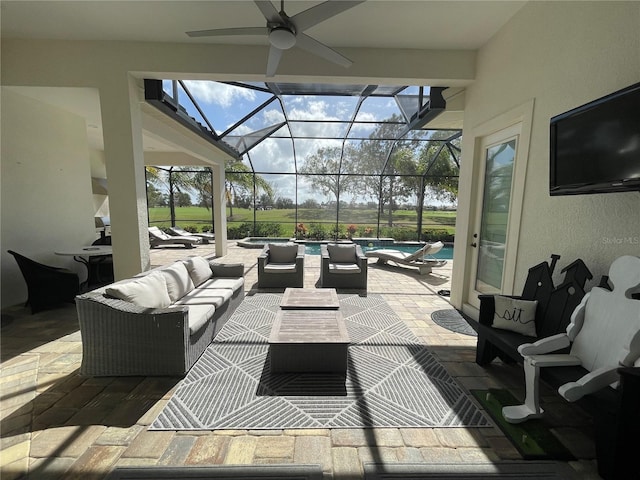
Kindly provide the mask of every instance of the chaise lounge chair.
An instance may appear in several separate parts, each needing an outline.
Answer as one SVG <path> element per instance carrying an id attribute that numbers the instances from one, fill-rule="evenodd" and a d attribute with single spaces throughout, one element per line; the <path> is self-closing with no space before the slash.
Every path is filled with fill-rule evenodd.
<path id="1" fill-rule="evenodd" d="M 178 245 L 182 244 L 186 248 L 193 248 L 197 244 L 201 243 L 201 239 L 194 236 L 171 236 L 162 231 L 157 227 L 148 227 L 150 244 L 152 248 L 164 245 Z"/>
<path id="2" fill-rule="evenodd" d="M 441 267 L 446 265 L 447 261 L 428 257 L 441 250 L 445 244 L 439 241 L 434 243 L 428 243 L 423 247 L 411 254 L 393 249 L 379 249 L 366 252 L 365 256 L 369 258 L 377 258 L 377 264 L 385 264 L 390 261 L 400 265 L 415 267 L 419 269 L 420 275 L 431 273 L 433 267 Z"/>
<path id="3" fill-rule="evenodd" d="M 187 231 L 180 227 L 177 226 L 173 227 L 169 227 L 169 232 L 170 230 L 171 235 L 180 236 L 194 236 L 200 238 L 203 244 L 208 244 L 215 240 L 215 234 L 209 233 L 192 233 Z"/>

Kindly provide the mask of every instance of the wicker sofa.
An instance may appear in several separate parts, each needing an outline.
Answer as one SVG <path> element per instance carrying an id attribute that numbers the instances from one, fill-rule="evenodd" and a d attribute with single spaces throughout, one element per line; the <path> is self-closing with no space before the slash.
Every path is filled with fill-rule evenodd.
<path id="1" fill-rule="evenodd" d="M 119 281 L 76 297 L 76 301 L 83 347 L 83 355 L 80 374 L 92 376 L 130 376 L 145 375 L 184 376 L 197 360 L 244 298 L 244 264 L 222 264 L 208 261 L 202 257 L 192 257 L 143 273 L 130 279 Z"/>

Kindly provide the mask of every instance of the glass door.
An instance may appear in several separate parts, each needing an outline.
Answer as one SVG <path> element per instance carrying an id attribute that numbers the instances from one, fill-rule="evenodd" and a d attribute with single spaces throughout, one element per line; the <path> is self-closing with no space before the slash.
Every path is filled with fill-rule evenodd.
<path id="1" fill-rule="evenodd" d="M 472 305 L 478 305 L 477 294 L 486 294 L 503 292 L 506 253 L 508 248 L 510 209 L 511 209 L 514 166 L 518 147 L 518 127 L 515 126 L 482 139 L 482 150 L 484 169 L 482 187 L 478 193 L 477 202 L 476 225 L 471 246 L 473 247 L 472 262 L 474 272 L 469 301 Z"/>

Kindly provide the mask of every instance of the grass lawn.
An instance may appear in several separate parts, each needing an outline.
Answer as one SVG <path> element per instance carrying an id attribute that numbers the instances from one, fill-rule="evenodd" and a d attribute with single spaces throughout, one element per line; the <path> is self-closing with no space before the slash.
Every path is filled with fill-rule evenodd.
<path id="1" fill-rule="evenodd" d="M 295 214 L 295 209 L 279 209 L 252 211 L 254 210 L 234 207 L 232 217 L 227 207 L 227 221 L 228 227 L 238 226 L 244 223 L 253 223 L 255 213 L 255 221 L 261 223 L 287 224 L 292 227 L 282 227 L 291 231 L 296 221 Z M 191 206 L 189 207 L 176 207 L 176 223 L 182 227 L 194 225 L 200 230 L 201 226 L 212 225 L 211 211 L 201 207 Z M 341 209 L 339 224 L 344 225 L 355 224 L 361 229 L 371 227 L 375 229 L 378 219 L 378 211 L 374 209 L 348 209 Z M 444 230 L 451 235 L 455 232 L 456 211 L 427 211 L 423 212 L 423 229 L 431 229 Z M 325 209 L 307 209 L 299 208 L 297 221 L 308 226 L 313 223 L 323 223 L 328 227 L 335 225 L 336 215 L 335 210 Z M 392 222 L 394 227 L 417 228 L 417 212 L 413 210 L 397 210 L 392 213 Z M 162 227 L 170 226 L 170 215 L 168 207 L 151 207 L 149 211 L 150 224 Z M 380 218 L 380 228 L 388 226 L 388 212 Z"/>

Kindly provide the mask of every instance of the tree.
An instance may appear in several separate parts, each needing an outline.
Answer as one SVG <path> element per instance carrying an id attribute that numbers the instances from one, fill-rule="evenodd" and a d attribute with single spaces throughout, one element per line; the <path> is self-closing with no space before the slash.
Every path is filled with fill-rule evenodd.
<path id="1" fill-rule="evenodd" d="M 275 208 L 280 209 L 289 209 L 294 208 L 295 205 L 293 200 L 291 198 L 285 197 L 278 197 L 275 202 Z"/>
<path id="2" fill-rule="evenodd" d="M 175 202 L 178 207 L 184 207 L 191 206 L 192 204 L 191 198 L 189 194 L 185 192 L 177 192 Z"/>
<path id="3" fill-rule="evenodd" d="M 314 199 L 311 198 L 306 200 L 300 205 L 300 207 L 308 209 L 316 209 L 320 208 L 320 206 L 318 202 Z"/>
<path id="4" fill-rule="evenodd" d="M 326 196 L 332 196 L 337 201 L 339 197 L 340 193 L 346 193 L 352 191 L 354 183 L 354 177 L 339 174 L 344 173 L 348 173 L 349 162 L 341 162 L 343 151 L 341 147 L 323 147 L 318 149 L 316 153 L 306 158 L 300 168 L 299 173 L 309 175 L 308 179 L 312 186 Z"/>
<path id="5" fill-rule="evenodd" d="M 168 200 L 167 195 L 160 191 L 153 183 L 147 182 L 147 199 L 149 207 L 162 207 L 168 205 Z"/>
<path id="6" fill-rule="evenodd" d="M 415 145 L 410 131 L 401 142 L 387 139 L 398 139 L 405 126 L 402 116 L 394 114 L 371 133 L 368 140 L 362 142 L 357 151 L 358 164 L 357 169 L 362 175 L 358 177 L 359 189 L 372 199 L 376 199 L 382 213 L 384 213 L 384 204 L 388 205 L 388 225 L 392 226 L 392 213 L 396 202 L 394 197 L 407 195 L 406 186 L 396 178 L 397 174 L 404 172 L 413 161 Z"/>
<path id="7" fill-rule="evenodd" d="M 273 187 L 262 177 L 253 173 L 250 168 L 240 160 L 232 159 L 226 163 L 225 184 L 225 193 L 228 204 L 230 208 L 230 216 L 233 216 L 233 211 L 234 199 L 239 195 L 250 194 L 253 198 L 253 191 L 254 181 L 257 190 L 263 191 L 271 197 L 273 194 Z"/>
<path id="8" fill-rule="evenodd" d="M 435 198 L 442 201 L 455 202 L 458 194 L 458 181 L 459 169 L 457 165 L 454 161 L 451 153 L 444 142 L 429 142 L 421 151 L 419 156 L 417 168 L 417 173 L 425 178 L 425 182 L 421 182 L 420 188 L 416 189 L 418 193 L 418 205 L 423 204 L 426 193 Z M 446 140 L 451 136 L 450 132 L 442 131 L 435 131 L 431 137 L 432 140 Z M 458 147 L 459 142 L 459 138 L 450 143 Z"/>

